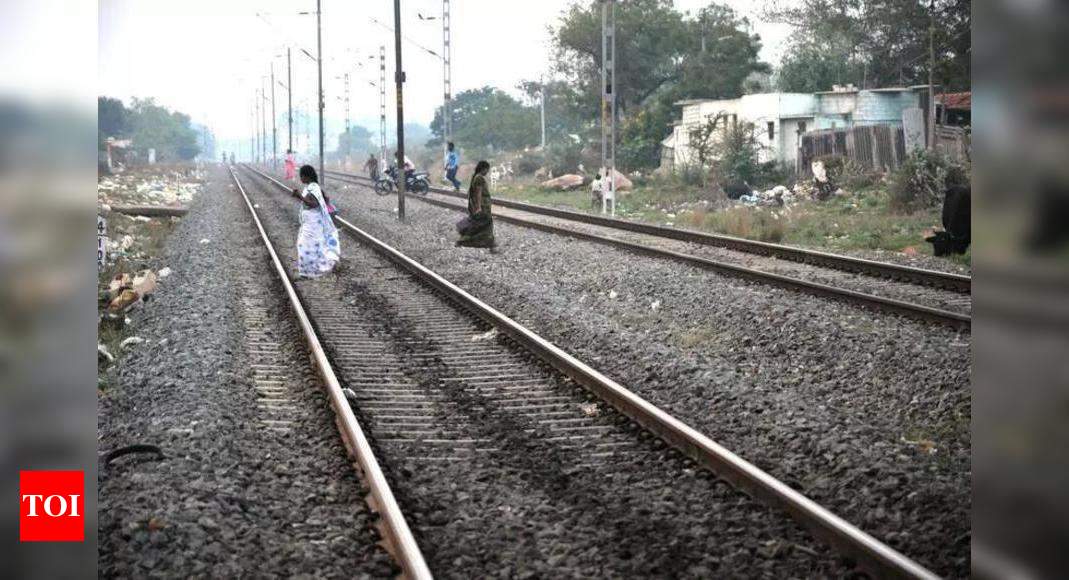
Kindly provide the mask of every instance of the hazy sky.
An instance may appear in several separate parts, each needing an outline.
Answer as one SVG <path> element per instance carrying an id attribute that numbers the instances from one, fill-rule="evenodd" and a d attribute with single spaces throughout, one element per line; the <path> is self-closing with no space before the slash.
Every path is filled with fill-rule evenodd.
<path id="1" fill-rule="evenodd" d="M 253 94 L 274 59 L 276 80 L 285 82 L 285 46 L 293 46 L 294 106 L 314 111 L 315 63 L 297 49 L 304 48 L 315 55 L 315 16 L 297 13 L 315 11 L 315 0 L 99 0 L 98 93 L 119 98 L 154 96 L 159 103 L 187 112 L 197 121 L 210 125 L 220 139 L 241 139 L 251 134 Z M 537 78 L 547 66 L 549 27 L 574 0 L 452 0 L 453 36 L 453 93 L 489 84 L 511 91 L 521 80 Z M 352 75 L 351 118 L 376 132 L 379 102 L 377 89 L 366 82 L 378 80 L 377 55 L 380 44 L 387 44 L 389 125 L 393 126 L 393 32 L 371 22 L 372 17 L 392 27 L 393 3 L 388 0 L 322 0 L 324 69 L 327 116 L 339 124 L 344 117 L 343 81 L 334 79 L 349 71 Z M 404 41 L 406 120 L 428 124 L 442 99 L 442 61 Z M 418 14 L 441 17 L 441 0 L 402 0 L 403 32 L 411 41 L 441 52 L 441 22 L 420 20 Z M 786 32 L 782 26 L 760 24 L 751 12 L 758 3 L 741 0 L 725 1 L 753 21 L 764 42 L 763 59 L 777 62 Z M 675 0 L 677 9 L 695 11 L 708 0 Z M 285 89 L 276 85 L 278 114 L 285 112 Z"/>

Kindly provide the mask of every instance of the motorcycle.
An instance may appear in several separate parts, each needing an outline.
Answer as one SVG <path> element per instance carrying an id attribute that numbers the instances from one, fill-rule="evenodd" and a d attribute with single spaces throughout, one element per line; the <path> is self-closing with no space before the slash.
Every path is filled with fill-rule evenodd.
<path id="1" fill-rule="evenodd" d="M 420 172 L 411 171 L 406 172 L 405 189 L 410 192 L 424 194 L 429 193 L 429 174 L 425 172 Z M 377 194 L 382 195 L 393 193 L 396 189 L 397 172 L 395 167 L 391 167 L 375 182 L 374 189 Z"/>

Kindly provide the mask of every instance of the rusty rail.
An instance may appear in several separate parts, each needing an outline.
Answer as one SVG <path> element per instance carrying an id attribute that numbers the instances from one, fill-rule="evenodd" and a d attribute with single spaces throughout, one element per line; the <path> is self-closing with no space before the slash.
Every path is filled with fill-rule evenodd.
<path id="1" fill-rule="evenodd" d="M 938 576 L 904 555 L 844 520 L 774 477 L 597 371 L 446 279 L 339 216 L 334 220 L 358 240 L 372 248 L 464 308 L 506 334 L 517 343 L 575 381 L 631 419 L 740 489 L 767 503 L 784 510 L 796 521 L 830 544 L 842 554 L 854 559 L 860 567 L 880 578 L 913 578 L 935 580 Z M 266 173 L 249 169 L 288 192 L 288 187 Z"/>
<path id="2" fill-rule="evenodd" d="M 495 219 L 521 226 L 621 248 L 634 252 L 661 258 L 666 258 L 702 268 L 821 297 L 843 300 L 876 311 L 892 313 L 923 321 L 946 325 L 959 329 L 971 329 L 971 316 L 951 311 L 842 288 L 701 257 L 649 246 L 627 241 L 511 216 L 498 214 Z M 436 206 L 459 211 L 466 211 L 466 207 L 438 199 L 422 196 L 411 196 L 416 200 Z M 507 208 L 518 202 L 501 202 L 495 198 L 493 203 Z"/>
<path id="3" fill-rule="evenodd" d="M 492 203 L 499 206 L 552 217 L 697 244 L 724 248 L 797 262 L 812 264 L 875 277 L 897 279 L 964 293 L 971 293 L 971 277 L 925 269 L 758 241 L 673 227 L 666 227 L 505 199 L 495 198 Z M 370 179 L 363 176 L 327 170 L 327 174 L 367 186 Z M 430 192 L 440 195 L 463 198 L 467 196 L 446 189 L 431 187 Z"/>
<path id="4" fill-rule="evenodd" d="M 369 443 L 348 402 L 331 364 L 310 320 L 262 224 L 252 203 L 233 169 L 228 167 L 232 177 L 247 206 L 271 258 L 272 263 L 305 337 L 315 365 L 320 375 L 336 415 L 336 422 L 345 444 L 370 490 L 369 506 L 380 516 L 381 530 L 389 550 L 409 580 L 421 580 L 433 578 L 430 571 Z"/>

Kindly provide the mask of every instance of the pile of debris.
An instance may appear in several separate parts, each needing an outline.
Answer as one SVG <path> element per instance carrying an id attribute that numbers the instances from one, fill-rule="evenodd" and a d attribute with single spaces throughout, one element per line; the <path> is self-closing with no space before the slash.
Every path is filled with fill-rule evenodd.
<path id="1" fill-rule="evenodd" d="M 739 197 L 740 202 L 747 205 L 756 205 L 774 207 L 782 207 L 790 205 L 795 202 L 797 197 L 796 192 L 792 191 L 784 186 L 780 185 L 766 191 L 754 191 L 749 194 Z"/>
<path id="2" fill-rule="evenodd" d="M 170 275 L 170 268 L 163 268 L 157 273 L 147 269 L 132 275 L 128 273 L 118 273 L 109 283 L 105 298 L 108 302 L 107 313 L 114 315 L 121 315 L 136 305 L 147 299 L 155 292 L 159 279 Z"/>
<path id="3" fill-rule="evenodd" d="M 120 204 L 128 204 L 172 207 L 187 204 L 201 191 L 203 175 L 196 171 L 172 171 L 148 176 L 130 172 L 101 178 L 98 182 L 98 206 L 110 206 Z"/>

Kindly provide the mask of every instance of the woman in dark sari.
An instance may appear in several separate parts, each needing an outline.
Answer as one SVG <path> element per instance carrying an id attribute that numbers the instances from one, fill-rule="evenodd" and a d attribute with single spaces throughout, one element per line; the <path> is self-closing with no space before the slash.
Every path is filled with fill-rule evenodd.
<path id="1" fill-rule="evenodd" d="M 468 210 L 469 216 L 460 222 L 457 227 L 461 237 L 456 243 L 457 246 L 494 248 L 495 244 L 491 206 L 491 196 L 487 176 L 490 166 L 487 161 L 483 160 L 478 162 L 469 186 L 468 199 Z"/>

